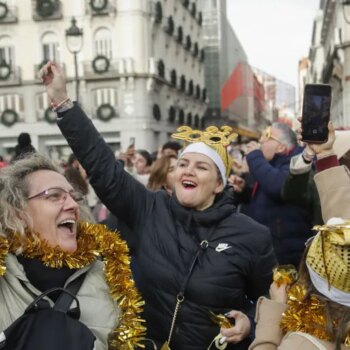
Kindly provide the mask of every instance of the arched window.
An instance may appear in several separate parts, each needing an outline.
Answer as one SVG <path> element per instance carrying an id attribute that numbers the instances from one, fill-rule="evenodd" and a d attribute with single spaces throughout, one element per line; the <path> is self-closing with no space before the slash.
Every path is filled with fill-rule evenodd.
<path id="1" fill-rule="evenodd" d="M 192 96 L 194 91 L 194 87 L 193 80 L 190 80 L 188 84 L 188 95 L 191 96 Z"/>
<path id="2" fill-rule="evenodd" d="M 176 118 L 176 111 L 174 107 L 172 105 L 169 109 L 168 120 L 170 123 L 174 123 L 174 122 Z"/>
<path id="3" fill-rule="evenodd" d="M 197 113 L 194 118 L 194 126 L 195 128 L 199 128 L 200 124 L 200 121 L 199 116 Z"/>
<path id="4" fill-rule="evenodd" d="M 113 55 L 112 49 L 112 45 L 111 34 L 110 30 L 106 28 L 99 28 L 95 33 L 94 38 L 94 42 L 95 56 L 100 55 L 105 56 L 109 59 L 111 59 Z"/>
<path id="5" fill-rule="evenodd" d="M 184 125 L 185 113 L 183 109 L 182 109 L 180 109 L 178 117 L 178 124 L 182 125 L 183 123 Z"/>
<path id="6" fill-rule="evenodd" d="M 153 118 L 158 121 L 162 120 L 161 119 L 161 112 L 160 108 L 158 104 L 154 104 L 153 107 Z"/>
<path id="7" fill-rule="evenodd" d="M 192 114 L 190 111 L 187 115 L 187 123 L 185 123 L 189 126 L 193 125 L 192 124 L 192 117 L 193 119 Z"/>
<path id="8" fill-rule="evenodd" d="M 184 75 L 181 75 L 180 80 L 180 90 L 184 92 L 186 89 L 186 79 Z"/>
<path id="9" fill-rule="evenodd" d="M 158 75 L 163 78 L 165 78 L 165 65 L 163 60 L 161 59 L 160 59 L 157 64 Z"/>
<path id="10" fill-rule="evenodd" d="M 172 86 L 176 87 L 177 83 L 177 73 L 175 69 L 172 69 L 170 75 L 170 81 Z"/>
<path id="11" fill-rule="evenodd" d="M 42 46 L 42 62 L 45 63 L 50 60 L 58 61 L 60 60 L 59 53 L 59 42 L 57 37 L 55 33 L 49 32 L 48 32 L 43 35 L 41 40 Z"/>
<path id="12" fill-rule="evenodd" d="M 14 50 L 13 42 L 9 36 L 1 36 L 0 39 L 0 63 L 4 62 L 11 67 L 14 67 L 15 63 Z"/>

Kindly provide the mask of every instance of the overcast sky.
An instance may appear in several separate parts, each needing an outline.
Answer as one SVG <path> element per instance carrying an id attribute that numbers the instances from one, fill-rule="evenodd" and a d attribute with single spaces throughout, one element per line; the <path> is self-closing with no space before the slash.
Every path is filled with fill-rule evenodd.
<path id="1" fill-rule="evenodd" d="M 285 81 L 297 87 L 297 80 L 298 62 L 302 57 L 307 56 L 311 42 L 313 22 L 319 7 L 320 0 L 227 0 L 227 16 L 247 55 L 250 64 L 276 77 L 277 79 Z"/>

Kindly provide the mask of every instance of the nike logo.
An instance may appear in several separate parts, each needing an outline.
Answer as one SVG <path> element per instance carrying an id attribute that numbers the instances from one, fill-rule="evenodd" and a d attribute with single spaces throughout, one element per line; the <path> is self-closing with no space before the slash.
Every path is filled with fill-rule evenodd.
<path id="1" fill-rule="evenodd" d="M 219 243 L 217 247 L 214 249 L 218 252 L 221 252 L 230 248 L 232 247 L 229 244 L 225 243 Z"/>

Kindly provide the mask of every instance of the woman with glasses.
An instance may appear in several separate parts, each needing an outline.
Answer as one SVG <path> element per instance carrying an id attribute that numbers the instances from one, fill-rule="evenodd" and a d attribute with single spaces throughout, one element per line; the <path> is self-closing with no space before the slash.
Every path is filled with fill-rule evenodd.
<path id="1" fill-rule="evenodd" d="M 134 346 L 143 330 L 141 325 L 139 333 L 134 333 L 134 326 L 138 325 L 138 310 L 134 305 L 132 310 L 118 302 L 122 297 L 134 304 L 140 301 L 132 282 L 128 264 L 127 247 L 116 234 L 105 230 L 101 225 L 88 224 L 82 221 L 83 215 L 79 203 L 83 198 L 82 194 L 74 190 L 72 186 L 53 164 L 42 155 L 34 154 L 14 163 L 0 172 L 0 330 L 0 334 L 22 315 L 28 306 L 39 295 L 53 288 L 67 288 L 79 278 L 84 278 L 76 294 L 80 305 L 80 321 L 90 329 L 96 339 L 94 349 L 100 350 L 109 348 L 107 342 L 112 341 L 119 346 Z M 125 344 L 120 343 L 120 329 L 136 336 L 131 342 L 125 338 Z M 56 290 L 48 295 L 50 303 L 55 303 L 64 292 Z M 127 323 L 122 316 L 130 311 L 137 323 Z M 57 334 L 63 340 L 69 339 L 68 333 Z M 110 269 L 114 270 L 115 278 L 107 277 Z M 105 274 L 99 256 L 105 259 Z M 130 294 L 130 288 L 136 295 Z"/>

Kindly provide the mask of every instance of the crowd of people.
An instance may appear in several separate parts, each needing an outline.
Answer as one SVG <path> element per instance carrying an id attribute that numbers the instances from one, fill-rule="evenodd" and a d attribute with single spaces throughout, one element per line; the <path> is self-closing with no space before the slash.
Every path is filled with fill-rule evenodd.
<path id="1" fill-rule="evenodd" d="M 58 118 L 57 124 L 72 150 L 65 169 L 60 169 L 31 146 L 0 170 L 0 333 L 0 339 L 11 349 L 15 349 L 19 338 L 29 346 L 22 349 L 131 349 L 135 348 L 185 350 L 230 349 L 234 350 L 311 349 L 346 349 L 350 344 L 350 237 L 350 216 L 347 198 L 350 186 L 350 174 L 346 164 L 348 149 L 336 134 L 330 122 L 327 143 L 301 145 L 300 136 L 284 123 L 273 123 L 259 138 L 240 145 L 230 127 L 213 127 L 200 131 L 184 126 L 174 131 L 173 138 L 154 153 L 138 148 L 132 142 L 125 151 L 115 155 L 100 135 L 81 107 L 69 99 L 63 67 L 49 61 L 42 69 L 43 82 Z M 48 305 L 43 309 L 58 310 L 84 327 L 79 336 L 67 331 L 50 340 L 41 335 L 31 344 L 31 332 L 22 332 L 34 299 L 45 299 Z M 99 198 L 94 205 L 86 198 L 93 193 Z M 80 315 L 71 318 L 73 306 L 79 309 Z M 67 293 L 68 302 L 62 308 L 62 300 Z M 28 143 L 29 134 L 20 138 Z"/>

